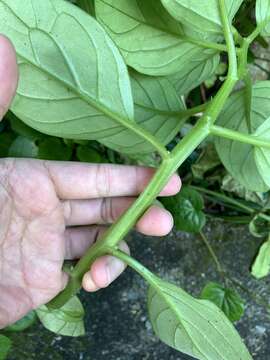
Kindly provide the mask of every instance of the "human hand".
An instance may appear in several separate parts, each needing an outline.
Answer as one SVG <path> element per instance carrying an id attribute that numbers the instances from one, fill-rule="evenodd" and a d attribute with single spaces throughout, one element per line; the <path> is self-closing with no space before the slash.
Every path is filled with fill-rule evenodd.
<path id="1" fill-rule="evenodd" d="M 112 223 L 128 208 L 152 177 L 154 170 L 140 167 L 109 165 L 93 165 L 68 162 L 55 162 L 19 159 L 0 159 L 0 329 L 24 316 L 30 310 L 38 307 L 54 298 L 67 284 L 67 275 L 61 271 L 64 259 L 79 259 L 104 230 L 106 224 Z M 14 49 L 6 38 L 0 37 L 0 109 L 2 117 L 9 106 L 17 85 L 17 67 Z M 86 291 L 94 291 L 107 286 L 124 270 L 124 263 L 107 255 L 95 261 L 83 279 L 83 286 Z M 167 234 L 173 226 L 172 216 L 165 210 L 153 205 L 137 223 L 137 230 L 145 234 L 160 236 Z M 180 179 L 175 174 L 160 195 L 172 195 L 180 191 Z M 127 245 L 122 243 L 122 250 L 128 251 Z"/>

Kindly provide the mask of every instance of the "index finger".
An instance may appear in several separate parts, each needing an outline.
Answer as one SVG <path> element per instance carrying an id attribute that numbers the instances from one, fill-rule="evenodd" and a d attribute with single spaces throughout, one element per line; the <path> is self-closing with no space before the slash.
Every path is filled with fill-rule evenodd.
<path id="1" fill-rule="evenodd" d="M 58 197 L 65 200 L 93 198 L 123 196 L 135 196 L 141 193 L 149 182 L 157 169 L 136 166 L 132 166 L 105 164 L 88 164 L 84 163 L 45 161 L 44 163 L 54 184 Z M 181 181 L 178 175 L 174 174 L 171 178 L 168 183 L 164 188 L 160 195 L 165 196 L 173 195 L 180 191 Z"/>
<path id="2" fill-rule="evenodd" d="M 1 121 L 9 107 L 16 90 L 17 86 L 18 78 L 18 69 L 16 59 L 16 54 L 13 46 L 9 40 L 4 36 L 0 34 L 0 121 Z"/>

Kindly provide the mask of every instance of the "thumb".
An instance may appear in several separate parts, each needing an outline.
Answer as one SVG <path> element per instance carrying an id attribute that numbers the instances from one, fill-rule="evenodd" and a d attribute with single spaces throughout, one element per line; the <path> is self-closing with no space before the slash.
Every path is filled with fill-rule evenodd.
<path id="1" fill-rule="evenodd" d="M 14 48 L 10 41 L 4 36 L 0 34 L 0 122 L 8 109 L 16 92 L 18 80 L 18 68 L 16 58 L 16 53 Z"/>

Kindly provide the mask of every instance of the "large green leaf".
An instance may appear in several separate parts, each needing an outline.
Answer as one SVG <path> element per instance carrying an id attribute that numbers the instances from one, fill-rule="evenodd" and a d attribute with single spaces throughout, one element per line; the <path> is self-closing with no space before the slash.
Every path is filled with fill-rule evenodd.
<path id="1" fill-rule="evenodd" d="M 252 266 L 252 274 L 255 278 L 260 279 L 265 277 L 269 275 L 270 273 L 270 237 L 269 235 L 269 239 L 261 246 L 258 254 Z"/>
<path id="2" fill-rule="evenodd" d="M 197 359 L 204 360 L 248 360 L 252 359 L 240 337 L 229 320 L 219 308 L 211 302 L 207 300 L 199 300 L 194 298 L 181 289 L 173 285 L 158 279 L 157 288 L 150 287 L 148 298 L 148 306 L 151 323 L 157 336 L 168 345 Z"/>
<path id="3" fill-rule="evenodd" d="M 185 110 L 185 104 L 179 97 L 175 89 L 172 85 L 166 78 L 158 77 L 150 77 L 131 71 L 131 83 L 134 100 L 135 110 L 135 119 L 139 125 L 145 128 L 164 144 L 169 143 L 175 136 L 186 119 L 179 115 L 178 113 Z M 136 144 L 136 148 L 139 148 L 141 153 L 149 152 L 149 145 L 141 140 L 140 143 Z M 125 131 L 121 136 L 125 137 Z"/>
<path id="4" fill-rule="evenodd" d="M 161 0 L 165 7 L 173 17 L 182 23 L 190 26 L 200 31 L 218 33 L 222 32 L 222 24 L 220 16 L 219 4 L 218 0 Z M 243 2 L 245 0 L 225 0 L 226 5 L 228 12 L 229 18 L 231 21 Z"/>
<path id="5" fill-rule="evenodd" d="M 134 68 L 138 71 L 150 75 L 166 75 L 182 71 L 191 62 L 198 57 L 202 58 L 203 48 L 193 44 L 185 39 L 187 32 L 180 23 L 174 20 L 165 10 L 160 2 L 155 0 L 96 0 L 96 13 L 98 21 L 104 26 L 121 51 L 125 59 L 127 64 Z M 207 61 L 209 55 L 205 54 L 205 61 Z"/>
<path id="6" fill-rule="evenodd" d="M 201 298 L 207 300 L 211 301 L 219 307 L 232 322 L 239 321 L 244 313 L 245 306 L 243 301 L 239 294 L 233 290 L 229 288 L 225 288 L 217 283 L 209 282 L 203 289 L 201 293 Z"/>
<path id="7" fill-rule="evenodd" d="M 37 314 L 40 320 L 44 327 L 53 332 L 61 335 L 75 337 L 81 336 L 85 334 L 84 321 L 83 323 L 84 314 L 84 310 L 82 305 L 79 299 L 75 296 L 68 301 L 64 306 L 59 309 L 52 310 L 44 305 L 37 309 Z"/>
<path id="8" fill-rule="evenodd" d="M 194 58 L 181 69 L 182 70 L 172 75 L 168 78 L 172 81 L 179 95 L 183 95 L 188 93 L 206 80 L 210 78 L 215 72 L 219 64 L 220 60 L 220 55 L 213 55 L 213 50 L 202 50 L 201 54 Z M 208 58 L 205 57 L 208 53 Z"/>
<path id="9" fill-rule="evenodd" d="M 256 0 L 256 17 L 257 23 L 259 26 L 262 22 L 267 20 L 268 19 L 269 19 L 268 23 L 262 31 L 261 34 L 265 36 L 270 36 L 270 0 Z"/>
<path id="10" fill-rule="evenodd" d="M 9 351 L 11 347 L 11 340 L 7 337 L 3 335 L 0 334 L 0 360 L 5 360 L 7 357 Z"/>
<path id="11" fill-rule="evenodd" d="M 162 199 L 162 202 L 166 208 L 172 213 L 174 219 L 175 227 L 179 230 L 193 233 L 197 233 L 202 229 L 205 224 L 206 220 L 205 215 L 203 212 L 204 204 L 202 196 L 196 191 L 189 187 L 183 187 L 181 191 L 175 196 Z"/>
<path id="12" fill-rule="evenodd" d="M 254 151 L 255 155 L 255 158 L 258 169 L 264 181 L 268 186 L 270 189 L 270 150 L 269 148 L 259 147 L 255 147 Z M 269 118 L 255 131 L 255 136 L 268 141 L 269 143 L 270 141 L 270 118 Z"/>
<path id="13" fill-rule="evenodd" d="M 223 163 L 232 176 L 248 189 L 253 191 L 262 192 L 266 192 L 269 188 L 257 166 L 254 154 L 253 147 L 242 143 L 221 138 L 217 138 L 215 142 L 217 151 Z M 218 124 L 227 128 L 245 133 L 249 133 L 246 116 L 244 97 L 244 92 L 240 91 L 231 96 L 219 118 Z M 251 132 L 253 133 L 270 117 L 270 81 L 265 81 L 254 84 L 251 111 Z"/>
<path id="14" fill-rule="evenodd" d="M 114 139 L 115 134 L 119 139 L 119 133 L 125 129 L 125 124 L 133 122 L 134 111 L 129 78 L 125 65 L 119 52 L 105 32 L 95 20 L 75 6 L 65 1 L 59 0 L 45 0 L 40 2 L 13 0 L 0 0 L 0 31 L 11 38 L 16 48 L 20 70 L 20 80 L 16 98 L 12 106 L 13 112 L 30 126 L 49 134 L 68 138 L 81 139 L 96 139 L 105 144 L 109 141 L 111 146 L 118 149 L 118 144 Z M 137 150 L 131 146 L 137 142 L 139 138 L 130 131 L 126 139 L 121 138 L 121 144 L 125 142 L 132 151 Z"/>

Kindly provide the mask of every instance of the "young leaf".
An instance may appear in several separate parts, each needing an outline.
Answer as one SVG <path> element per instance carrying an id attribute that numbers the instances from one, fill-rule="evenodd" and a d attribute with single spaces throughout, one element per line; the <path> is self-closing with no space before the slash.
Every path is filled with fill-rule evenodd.
<path id="1" fill-rule="evenodd" d="M 18 136 L 13 142 L 10 147 L 9 150 L 8 154 L 10 157 L 21 158 L 36 158 L 38 154 L 38 148 L 34 141 L 29 139 L 22 136 Z"/>
<path id="2" fill-rule="evenodd" d="M 0 334 L 0 360 L 4 360 L 8 357 L 7 356 L 12 344 L 10 339 L 9 338 L 5 336 Z"/>
<path id="3" fill-rule="evenodd" d="M 31 326 L 36 322 L 37 318 L 35 311 L 31 311 L 21 319 L 15 323 L 5 328 L 5 331 L 16 332 L 20 332 L 25 330 Z"/>
<path id="4" fill-rule="evenodd" d="M 252 359 L 241 339 L 231 323 L 220 309 L 210 301 L 204 300 L 199 300 L 194 298 L 181 289 L 164 281 L 158 280 L 157 289 L 150 288 L 148 296 L 148 308 L 151 322 L 157 336 L 164 342 L 177 350 L 201 360 L 247 360 Z"/>
<path id="5" fill-rule="evenodd" d="M 96 13 L 98 21 L 104 26 L 121 51 L 127 64 L 142 73 L 150 75 L 167 75 L 182 71 L 192 63 L 194 67 L 197 67 L 196 62 L 192 62 L 199 57 L 203 60 L 207 61 L 208 55 L 203 56 L 203 48 L 193 44 L 186 39 L 186 31 L 181 24 L 173 19 L 165 10 L 161 3 L 155 0 L 116 0 L 96 0 Z"/>
<path id="6" fill-rule="evenodd" d="M 252 266 L 252 270 L 251 272 L 254 277 L 258 279 L 264 278 L 270 274 L 270 237 L 269 235 L 269 239 L 262 245 L 256 258 L 255 261 Z"/>
<path id="7" fill-rule="evenodd" d="M 254 149 L 255 159 L 258 169 L 264 181 L 270 189 L 270 149 L 261 147 L 255 147 Z M 260 126 L 259 126 L 255 133 L 255 136 L 268 141 L 270 142 L 270 118 L 269 118 Z"/>
<path id="8" fill-rule="evenodd" d="M 178 94 L 182 95 L 187 94 L 192 90 L 201 84 L 206 80 L 210 78 L 215 72 L 219 64 L 220 60 L 220 56 L 215 54 L 217 53 L 212 50 L 203 50 L 199 56 L 193 58 L 190 62 L 185 64 L 185 65 L 181 71 L 171 75 L 169 78 L 177 90 Z M 210 55 L 206 58 L 206 54 Z"/>
<path id="9" fill-rule="evenodd" d="M 216 138 L 215 141 L 217 151 L 224 165 L 230 174 L 249 190 L 259 192 L 266 192 L 269 188 L 268 184 L 265 181 L 265 177 L 258 168 L 254 155 L 253 146 L 234 141 L 229 140 L 222 138 Z M 249 133 L 249 130 L 247 126 L 244 96 L 244 92 L 240 91 L 232 95 L 227 102 L 224 109 L 219 118 L 218 125 L 237 131 L 244 133 Z M 257 82 L 253 87 L 251 118 L 251 130 L 253 134 L 269 117 L 270 113 L 270 81 Z"/>
<path id="10" fill-rule="evenodd" d="M 62 140 L 61 139 L 53 138 L 48 138 L 41 142 L 40 141 L 38 152 L 38 157 L 39 159 L 48 160 L 52 160 L 67 161 L 71 159 L 72 153 L 72 149 L 64 144 Z"/>
<path id="11" fill-rule="evenodd" d="M 217 0 L 161 0 L 165 7 L 174 18 L 184 24 L 192 27 L 200 31 L 212 32 L 217 33 L 222 33 L 222 22 L 220 16 L 219 4 Z M 225 0 L 226 6 L 228 10 L 229 18 L 231 22 L 240 7 L 244 0 Z"/>
<path id="12" fill-rule="evenodd" d="M 188 187 L 183 187 L 180 193 L 175 196 L 162 199 L 162 202 L 166 208 L 172 213 L 174 220 L 175 225 L 178 230 L 194 233 L 198 232 L 202 229 L 205 224 L 206 219 L 203 212 L 204 204 L 203 199 L 200 194 L 196 191 Z"/>
<path id="13" fill-rule="evenodd" d="M 266 36 L 270 36 L 270 0 L 256 0 L 256 16 L 257 24 L 259 25 L 263 22 L 269 20 L 266 25 L 264 29 L 262 30 L 261 35 Z"/>
<path id="14" fill-rule="evenodd" d="M 91 17 L 74 5 L 62 0 L 46 0 L 39 2 L 12 0 L 0 0 L 0 31 L 9 37 L 13 42 L 17 52 L 20 69 L 20 80 L 16 98 L 12 106 L 13 112 L 30 126 L 48 134 L 63 137 L 77 139 L 95 139 L 103 143 L 109 143 L 118 150 L 118 143 L 114 141 L 114 136 L 125 130 L 126 125 L 133 122 L 134 111 L 129 78 L 126 67 L 118 50 L 99 24 Z M 136 151 L 134 145 L 141 139 L 130 131 L 128 136 L 122 137 L 120 145 L 127 144 L 132 151 Z"/>
<path id="15" fill-rule="evenodd" d="M 200 298 L 211 301 L 221 309 L 229 319 L 230 321 L 234 322 L 240 320 L 244 313 L 245 306 L 243 301 L 237 292 L 231 289 L 225 288 L 218 284 L 213 282 L 209 282 L 203 289 Z"/>
<path id="16" fill-rule="evenodd" d="M 36 311 L 39 318 L 44 327 L 53 332 L 61 335 L 75 337 L 81 336 L 85 334 L 84 321 L 83 323 L 84 314 L 84 310 L 79 298 L 75 296 L 68 301 L 64 306 L 59 309 L 53 310 L 50 309 L 44 305 L 42 306 Z"/>

